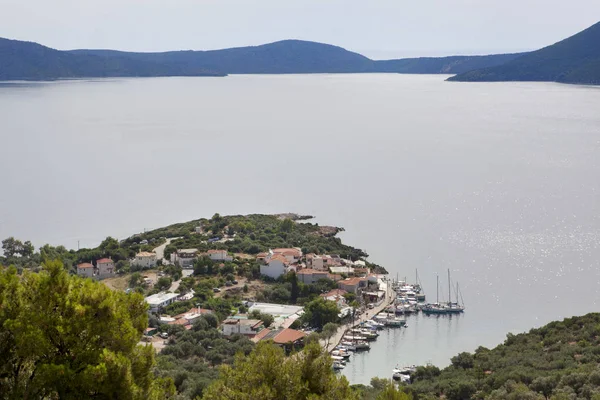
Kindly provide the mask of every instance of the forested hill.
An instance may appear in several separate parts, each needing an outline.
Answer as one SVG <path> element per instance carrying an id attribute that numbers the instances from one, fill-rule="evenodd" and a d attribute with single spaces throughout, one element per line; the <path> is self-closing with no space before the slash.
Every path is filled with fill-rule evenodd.
<path id="1" fill-rule="evenodd" d="M 600 22 L 573 36 L 547 47 L 524 55 L 502 65 L 493 67 L 487 67 L 460 74 L 449 79 L 453 81 L 554 81 L 564 83 L 589 84 L 600 85 Z"/>
<path id="2" fill-rule="evenodd" d="M 263 45 L 206 51 L 176 51 L 156 53 L 140 53 L 109 50 L 85 50 L 59 51 L 35 43 L 4 39 L 0 39 L 0 80 L 48 80 L 66 78 L 153 76 L 194 76 L 238 74 L 341 73 L 378 73 L 451 74 L 464 72 L 472 69 L 495 66 L 512 60 L 520 54 L 508 54 L 481 56 L 460 56 L 433 58 L 419 58 L 377 61 L 334 45 L 298 40 L 286 40 Z"/>
<path id="3" fill-rule="evenodd" d="M 65 78 L 126 77 L 182 76 L 211 76 L 224 74 L 209 71 L 195 66 L 168 64 L 152 61 L 136 60 L 132 58 L 115 56 L 107 57 L 97 55 L 77 54 L 52 49 L 36 43 L 19 41 L 0 38 L 0 80 L 51 80 Z"/>
<path id="4" fill-rule="evenodd" d="M 570 399 L 580 399 L 595 400 L 600 399 L 600 314 L 594 313 L 579 317 L 574 317 L 552 323 L 524 334 L 508 335 L 504 343 L 491 350 L 481 347 L 477 348 L 474 353 L 462 353 L 452 358 L 452 365 L 440 371 L 437 367 L 419 367 L 413 377 L 413 385 L 409 388 L 419 394 L 418 399 L 428 399 L 439 398 L 443 394 L 447 400 L 478 399 L 513 399 L 517 400 Z"/>

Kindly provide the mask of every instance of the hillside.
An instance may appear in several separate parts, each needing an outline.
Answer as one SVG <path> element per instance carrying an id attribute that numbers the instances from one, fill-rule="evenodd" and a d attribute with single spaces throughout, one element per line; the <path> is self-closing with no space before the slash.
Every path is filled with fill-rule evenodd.
<path id="1" fill-rule="evenodd" d="M 76 54 L 52 49 L 36 43 L 4 39 L 0 38 L 0 80 L 51 80 L 63 78 L 127 77 L 182 76 L 222 75 L 194 67 L 188 67 L 184 65 L 167 65 L 152 61 L 137 60 L 127 57 L 112 56 L 108 57 L 96 55 Z"/>
<path id="2" fill-rule="evenodd" d="M 376 72 L 391 72 L 411 74 L 459 74 L 476 69 L 495 66 L 503 64 L 513 60 L 521 56 L 526 53 L 513 53 L 511 54 L 505 54 L 478 56 L 461 56 L 413 58 L 390 60 L 374 61 L 374 68 Z"/>
<path id="3" fill-rule="evenodd" d="M 521 56 L 505 64 L 493 67 L 487 67 L 463 73 L 449 79 L 453 81 L 468 81 L 472 82 L 495 81 L 552 81 L 566 83 L 589 84 L 600 84 L 600 22 L 573 36 L 547 47 Z"/>
<path id="4" fill-rule="evenodd" d="M 50 80 L 64 78 L 180 76 L 223 76 L 227 74 L 279 74 L 330 73 L 379 73 L 447 74 L 460 73 L 473 69 L 496 66 L 516 58 L 520 54 L 510 54 L 479 56 L 459 56 L 435 58 L 420 58 L 377 61 L 334 45 L 298 40 L 286 40 L 263 45 L 206 51 L 175 51 L 155 53 L 140 53 L 109 50 L 85 50 L 59 51 L 35 43 L 4 39 L 0 39 L 0 80 Z"/>
<path id="5" fill-rule="evenodd" d="M 437 367 L 419 367 L 413 376 L 413 383 L 409 388 L 419 394 L 419 398 L 431 399 L 438 398 L 443 394 L 447 400 L 473 399 L 529 399 L 533 400 L 554 399 L 600 399 L 600 314 L 594 313 L 579 317 L 575 317 L 551 323 L 543 327 L 518 335 L 508 334 L 506 341 L 492 350 L 481 347 L 477 348 L 474 353 L 462 353 L 452 358 L 452 365 L 440 371 Z"/>
<path id="6" fill-rule="evenodd" d="M 319 43 L 296 40 L 286 40 L 258 46 L 243 47 L 208 51 L 182 51 L 155 53 L 131 53 L 106 50 L 78 50 L 71 52 L 77 54 L 119 56 L 139 60 L 167 63 L 171 65 L 186 65 L 221 71 L 232 74 L 267 74 L 367 72 L 372 68 L 373 61 L 359 54 L 348 51 L 340 47 Z"/>

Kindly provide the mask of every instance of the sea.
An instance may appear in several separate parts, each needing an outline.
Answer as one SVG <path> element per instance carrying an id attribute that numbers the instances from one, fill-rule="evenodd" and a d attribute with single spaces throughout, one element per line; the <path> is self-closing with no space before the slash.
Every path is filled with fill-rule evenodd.
<path id="1" fill-rule="evenodd" d="M 345 227 L 341 240 L 368 251 L 370 260 L 384 266 L 392 277 L 414 281 L 418 275 L 429 301 L 447 298 L 447 269 L 460 286 L 466 310 L 461 316 L 409 316 L 407 328 L 384 331 L 369 351 L 353 357 L 342 373 L 353 383 L 368 383 L 373 376 L 390 378 L 394 366 L 431 363 L 443 367 L 459 352 L 500 345 L 508 333 L 520 333 L 558 319 L 600 310 L 600 88 L 549 83 L 449 83 L 443 75 L 362 74 L 314 75 L 235 75 L 222 78 L 144 78 L 0 83 L 0 239 L 12 236 L 41 246 L 46 243 L 74 248 L 95 246 L 108 235 L 120 239 L 151 228 L 213 215 L 292 212 L 315 215 L 318 223 Z M 438 275 L 441 291 L 435 290 Z"/>

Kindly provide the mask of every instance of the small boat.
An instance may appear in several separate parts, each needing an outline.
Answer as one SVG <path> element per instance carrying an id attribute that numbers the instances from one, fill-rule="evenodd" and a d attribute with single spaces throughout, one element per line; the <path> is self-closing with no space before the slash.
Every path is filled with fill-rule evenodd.
<path id="1" fill-rule="evenodd" d="M 368 342 L 364 341 L 360 341 L 355 344 L 355 347 L 357 351 L 366 350 L 370 350 L 370 345 Z"/>
<path id="2" fill-rule="evenodd" d="M 395 380 L 399 380 L 402 382 L 410 383 L 410 374 L 416 370 L 415 366 L 399 368 L 398 366 L 392 370 L 392 378 Z"/>
<path id="3" fill-rule="evenodd" d="M 345 360 L 348 359 L 350 356 L 350 354 L 339 350 L 333 350 L 331 353 L 332 356 L 343 357 L 341 358 Z"/>
<path id="4" fill-rule="evenodd" d="M 333 369 L 336 370 L 340 370 L 344 368 L 344 367 L 345 366 L 340 363 L 336 361 L 334 361 L 332 365 Z"/>

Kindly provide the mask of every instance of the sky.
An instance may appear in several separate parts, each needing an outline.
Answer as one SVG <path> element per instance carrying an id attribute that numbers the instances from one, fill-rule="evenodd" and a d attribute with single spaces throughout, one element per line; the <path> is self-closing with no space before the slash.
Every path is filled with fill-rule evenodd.
<path id="1" fill-rule="evenodd" d="M 600 20 L 600 0 L 360 0 L 57 0 L 0 0 L 0 37 L 33 41 L 58 49 L 93 48 L 107 48 L 131 51 L 202 50 L 262 44 L 284 39 L 301 39 L 335 44 L 377 59 L 411 56 L 435 56 L 455 54 L 483 54 L 532 50 L 551 44 L 586 28 Z"/>

